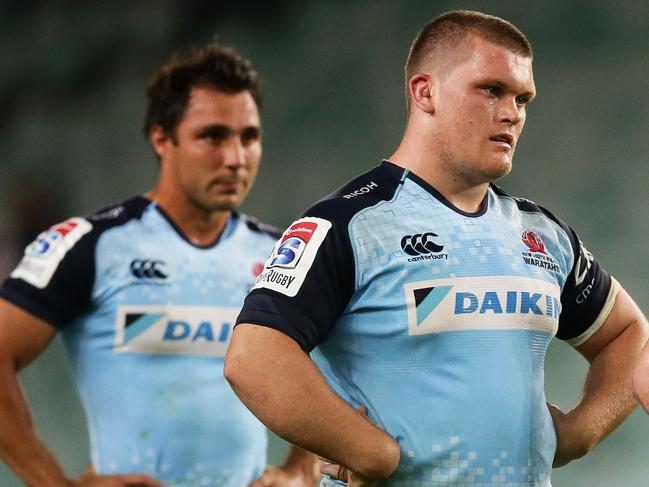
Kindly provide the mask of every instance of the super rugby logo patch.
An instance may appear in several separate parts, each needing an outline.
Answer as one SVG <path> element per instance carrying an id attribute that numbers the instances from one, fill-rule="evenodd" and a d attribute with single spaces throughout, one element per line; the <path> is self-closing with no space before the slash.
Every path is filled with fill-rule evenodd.
<path id="1" fill-rule="evenodd" d="M 92 223 L 82 218 L 73 218 L 52 227 L 39 235 L 25 250 L 24 256 L 17 268 L 12 272 L 11 277 L 22 279 L 38 288 L 45 288 L 49 283 L 58 266 L 65 256 L 83 236 L 92 230 Z"/>
<path id="2" fill-rule="evenodd" d="M 276 245 L 263 271 L 257 278 L 253 289 L 264 288 L 271 289 L 291 297 L 296 295 L 305 279 L 307 274 L 313 263 L 318 250 L 325 238 L 332 225 L 330 221 L 319 218 L 306 217 L 297 221 L 286 230 Z"/>
<path id="3" fill-rule="evenodd" d="M 268 267 L 271 268 L 275 267 L 287 269 L 292 269 L 297 266 L 303 253 L 318 227 L 316 222 L 306 222 L 297 223 L 291 226 L 287 233 L 284 234 L 276 251 L 270 261 Z"/>

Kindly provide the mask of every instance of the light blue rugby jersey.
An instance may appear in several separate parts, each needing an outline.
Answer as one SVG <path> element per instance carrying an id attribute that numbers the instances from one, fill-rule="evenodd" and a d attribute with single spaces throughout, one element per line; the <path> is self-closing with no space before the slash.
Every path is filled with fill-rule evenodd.
<path id="1" fill-rule="evenodd" d="M 223 377 L 223 359 L 240 306 L 271 251 L 278 234 L 241 215 L 232 215 L 217 242 L 205 248 L 188 243 L 156 204 L 140 196 L 87 218 L 73 218 L 44 232 L 26 251 L 24 259 L 0 291 L 0 295 L 61 329 L 89 425 L 93 466 L 100 473 L 142 472 L 164 481 L 169 486 L 219 486 L 244 487 L 261 474 L 266 462 L 267 431 L 238 400 Z"/>
<path id="2" fill-rule="evenodd" d="M 399 441 L 402 459 L 396 472 L 384 485 L 399 487 L 478 486 L 549 486 L 556 439 L 544 392 L 544 360 L 547 347 L 554 334 L 576 346 L 589 338 L 601 325 L 613 306 L 617 285 L 579 241 L 574 231 L 548 212 L 530 201 L 512 198 L 493 185 L 476 214 L 461 212 L 418 176 L 386 161 L 313 206 L 282 235 L 237 320 L 277 328 L 295 339 L 313 357 L 334 389 L 353 406 L 366 405 L 373 420 Z"/>

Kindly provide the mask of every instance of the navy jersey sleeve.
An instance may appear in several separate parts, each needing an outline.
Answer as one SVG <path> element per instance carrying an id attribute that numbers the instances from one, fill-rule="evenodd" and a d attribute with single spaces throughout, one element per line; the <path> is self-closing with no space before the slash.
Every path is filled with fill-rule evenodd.
<path id="1" fill-rule="evenodd" d="M 0 296 L 35 316 L 58 328 L 62 327 L 71 320 L 89 303 L 94 277 L 94 263 L 93 224 L 85 218 L 72 218 L 49 229 L 39 235 L 34 242 L 25 249 L 25 254 L 17 267 L 0 288 Z"/>
<path id="2" fill-rule="evenodd" d="M 403 169 L 385 160 L 381 165 L 354 179 L 312 207 L 282 235 L 246 301 L 236 323 L 251 323 L 278 329 L 293 338 L 307 353 L 324 340 L 347 306 L 355 290 L 355 259 L 349 235 L 349 223 L 359 212 L 380 202 L 390 200 L 402 184 L 406 173 Z"/>
<path id="3" fill-rule="evenodd" d="M 570 239 L 573 253 L 573 267 L 566 280 L 561 297 L 562 306 L 557 337 L 575 346 L 582 344 L 596 332 L 605 321 L 613 307 L 619 286 L 617 282 L 602 266 L 585 247 L 572 228 L 560 222 Z"/>
<path id="4" fill-rule="evenodd" d="M 346 307 L 354 289 L 354 270 L 352 253 L 345 228 L 315 209 L 307 212 L 307 216 L 293 223 L 278 241 L 262 273 L 258 277 L 255 285 L 246 300 L 236 323 L 248 323 L 264 325 L 281 331 L 291 337 L 307 352 L 311 350 L 322 341 Z"/>

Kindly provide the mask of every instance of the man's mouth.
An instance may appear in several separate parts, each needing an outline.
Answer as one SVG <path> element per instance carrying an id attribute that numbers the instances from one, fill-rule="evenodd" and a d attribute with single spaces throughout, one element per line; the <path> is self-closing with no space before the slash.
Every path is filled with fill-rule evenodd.
<path id="1" fill-rule="evenodd" d="M 510 147 L 513 147 L 512 146 L 514 139 L 512 135 L 505 133 L 501 134 L 500 134 L 489 137 L 490 140 L 497 142 L 501 142 L 506 144 Z"/>
<path id="2" fill-rule="evenodd" d="M 238 179 L 232 180 L 227 180 L 219 179 L 211 182 L 211 186 L 219 188 L 227 192 L 236 192 L 243 185 L 243 181 Z"/>

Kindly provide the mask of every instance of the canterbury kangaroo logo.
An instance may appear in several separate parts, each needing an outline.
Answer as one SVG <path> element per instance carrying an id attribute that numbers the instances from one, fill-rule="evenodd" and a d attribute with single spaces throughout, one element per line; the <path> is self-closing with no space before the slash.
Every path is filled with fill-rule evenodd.
<path id="1" fill-rule="evenodd" d="M 162 271 L 161 267 L 165 265 L 163 261 L 157 260 L 152 260 L 136 259 L 131 262 L 130 267 L 131 273 L 138 278 L 150 278 L 165 279 L 169 276 Z"/>
<path id="2" fill-rule="evenodd" d="M 433 237 L 438 237 L 438 235 L 431 232 L 421 234 L 409 235 L 404 236 L 401 240 L 401 247 L 403 251 L 410 255 L 415 256 L 424 254 L 437 253 L 442 251 L 444 247 L 443 245 L 439 245 L 432 240 Z"/>

